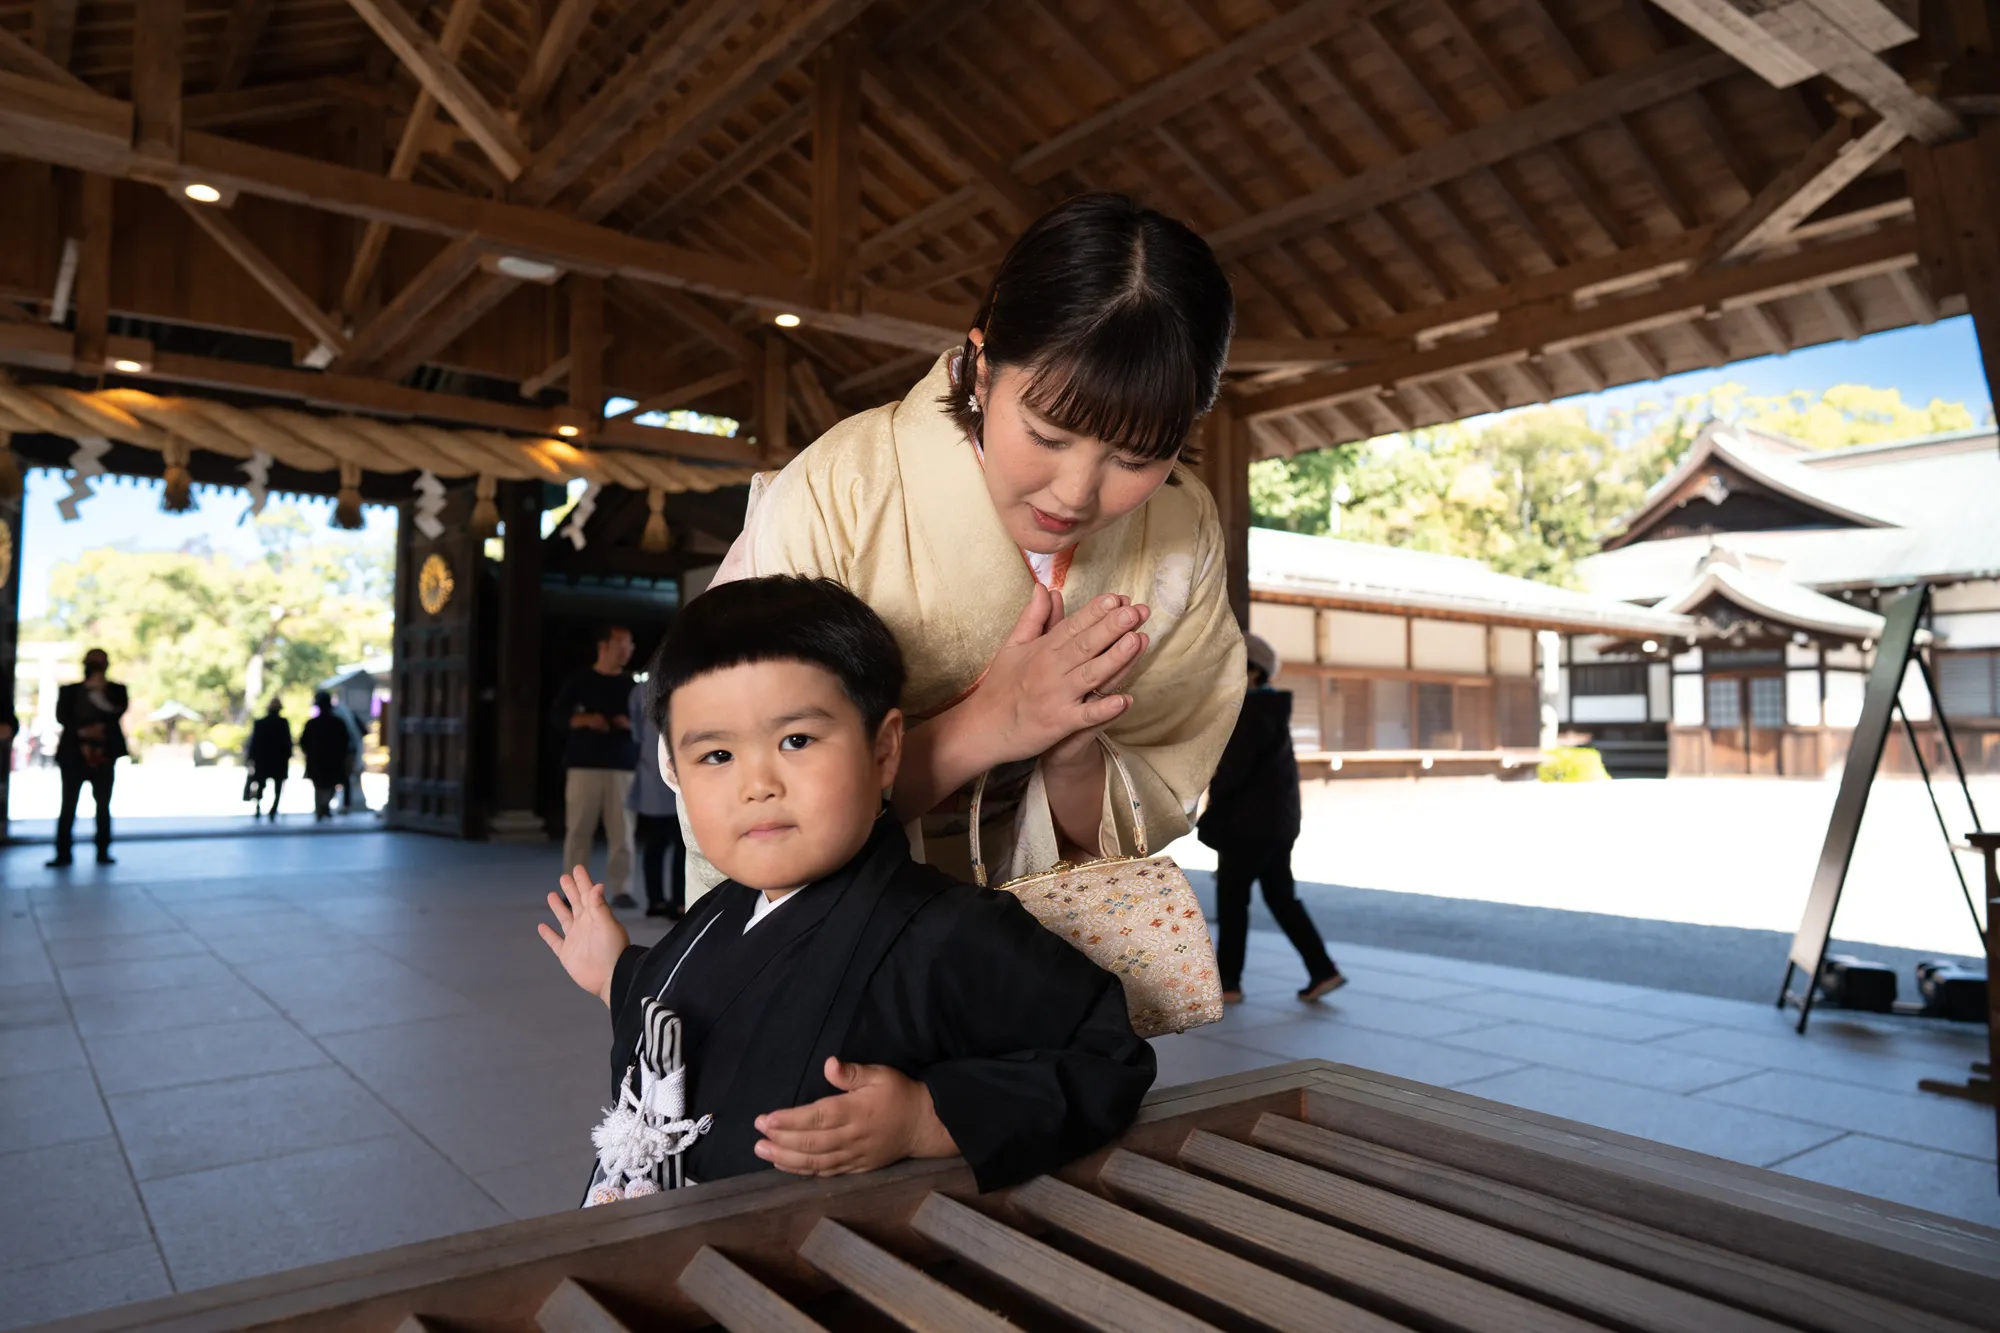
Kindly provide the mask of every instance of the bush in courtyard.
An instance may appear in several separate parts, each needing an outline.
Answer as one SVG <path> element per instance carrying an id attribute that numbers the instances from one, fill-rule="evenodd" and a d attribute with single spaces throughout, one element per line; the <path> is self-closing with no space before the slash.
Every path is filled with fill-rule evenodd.
<path id="1" fill-rule="evenodd" d="M 1548 758 L 1538 766 L 1538 779 L 1545 783 L 1563 783 L 1608 780 L 1609 776 L 1598 750 L 1582 747 L 1560 747 L 1552 750 Z"/>

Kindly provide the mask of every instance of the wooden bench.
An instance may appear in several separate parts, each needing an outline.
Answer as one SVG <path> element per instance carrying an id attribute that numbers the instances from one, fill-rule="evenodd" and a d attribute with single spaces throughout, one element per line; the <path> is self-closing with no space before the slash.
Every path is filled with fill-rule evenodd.
<path id="1" fill-rule="evenodd" d="M 600 1209 L 540 1218 L 85 1316 L 54 1326 L 64 1330 L 324 1330 L 328 1333 L 421 1333 L 428 1329 L 613 1333 L 625 1329 L 811 1330 L 820 1328 L 1197 1330 L 1240 1329 L 1557 1333 L 1604 1328 L 1659 1333 L 1777 1333 L 1784 1328 L 1869 1333 L 1993 1329 L 2000 1310 L 2000 1231 L 1351 1067 L 1311 1060 L 1155 1093 L 1136 1126 L 1112 1149 L 1009 1191 L 979 1196 L 961 1163 L 909 1163 L 869 1176 L 816 1181 L 759 1176 Z"/>

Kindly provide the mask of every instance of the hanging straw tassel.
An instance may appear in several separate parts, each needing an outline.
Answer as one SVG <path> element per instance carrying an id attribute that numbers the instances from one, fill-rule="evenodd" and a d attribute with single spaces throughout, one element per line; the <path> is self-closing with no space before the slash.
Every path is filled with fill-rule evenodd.
<path id="1" fill-rule="evenodd" d="M 10 502 L 19 498 L 23 493 L 23 480 L 18 461 L 11 449 L 11 433 L 0 429 L 0 502 Z"/>
<path id="2" fill-rule="evenodd" d="M 470 521 L 470 533 L 473 538 L 483 541 L 498 535 L 500 517 L 495 498 L 498 480 L 489 474 L 480 474 L 476 481 L 476 500 Z"/>
<path id="3" fill-rule="evenodd" d="M 341 460 L 339 464 L 339 489 L 332 523 L 334 527 L 346 530 L 360 530 L 364 525 L 361 510 L 361 498 L 359 490 L 363 470 L 358 463 Z"/>
<path id="4" fill-rule="evenodd" d="M 639 543 L 641 550 L 650 553 L 663 553 L 669 549 L 672 535 L 664 515 L 665 489 L 660 486 L 650 486 L 647 493 L 647 499 L 650 512 Z"/>
<path id="5" fill-rule="evenodd" d="M 165 469 L 165 487 L 162 505 L 163 511 L 173 513 L 188 512 L 194 508 L 191 493 L 192 480 L 189 468 L 191 450 L 186 440 L 178 436 L 168 435 L 162 453 Z"/>

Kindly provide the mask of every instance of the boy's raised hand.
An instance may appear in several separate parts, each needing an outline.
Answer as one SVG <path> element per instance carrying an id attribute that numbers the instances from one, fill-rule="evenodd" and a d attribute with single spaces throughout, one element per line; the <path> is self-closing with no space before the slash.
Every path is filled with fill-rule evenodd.
<path id="1" fill-rule="evenodd" d="M 546 923 L 538 925 L 538 932 L 575 982 L 609 1006 L 611 981 L 619 958 L 629 943 L 629 934 L 616 919 L 606 902 L 603 885 L 592 882 L 586 867 L 580 865 L 560 878 L 561 893 L 551 892 L 547 900 L 561 928 L 560 934 Z"/>

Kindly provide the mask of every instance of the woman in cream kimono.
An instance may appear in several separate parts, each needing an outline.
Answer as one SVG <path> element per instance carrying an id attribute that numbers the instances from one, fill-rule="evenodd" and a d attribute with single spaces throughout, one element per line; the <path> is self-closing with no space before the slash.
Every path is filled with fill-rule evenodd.
<path id="1" fill-rule="evenodd" d="M 1092 194 L 1062 204 L 1026 231 L 1004 260 L 963 347 L 944 354 L 904 400 L 848 418 L 754 488 L 745 528 L 715 580 L 790 573 L 828 576 L 851 588 L 884 618 L 901 644 L 910 677 L 902 704 L 912 724 L 894 802 L 921 857 L 970 879 L 965 836 L 970 782 L 991 770 L 982 826 L 995 883 L 1074 860 L 1134 851 L 1130 810 L 1099 745 L 1114 746 L 1132 773 L 1153 850 L 1180 836 L 1230 734 L 1242 698 L 1243 644 L 1227 600 L 1222 532 L 1211 496 L 1183 467 L 1189 433 L 1216 396 L 1234 319 L 1229 285 L 1207 244 L 1183 225 L 1116 195 Z M 706 888 L 716 875 L 696 858 L 693 877 Z"/>

